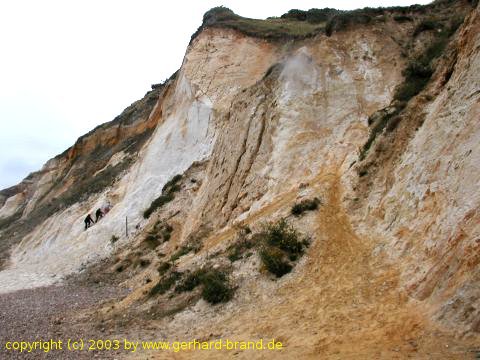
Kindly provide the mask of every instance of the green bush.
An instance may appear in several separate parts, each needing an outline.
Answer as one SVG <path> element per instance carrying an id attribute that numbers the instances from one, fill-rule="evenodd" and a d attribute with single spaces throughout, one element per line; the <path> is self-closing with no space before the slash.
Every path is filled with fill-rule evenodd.
<path id="1" fill-rule="evenodd" d="M 264 246 L 260 252 L 260 257 L 267 270 L 278 277 L 280 277 L 288 273 L 292 270 L 292 266 L 285 259 L 285 254 L 279 250 L 274 248 Z"/>
<path id="2" fill-rule="evenodd" d="M 318 8 L 313 8 L 308 11 L 293 9 L 284 14 L 279 18 L 284 19 L 290 19 L 300 21 L 306 21 L 310 23 L 315 24 L 323 23 L 327 21 L 336 14 L 340 13 L 340 11 L 335 9 L 330 8 L 316 9 Z"/>
<path id="3" fill-rule="evenodd" d="M 22 207 L 21 211 L 18 211 L 13 214 L 13 215 L 0 219 L 0 229 L 5 229 L 15 222 L 16 221 L 20 219 L 22 215 L 24 207 Z"/>
<path id="4" fill-rule="evenodd" d="M 327 36 L 331 36 L 335 32 L 347 29 L 351 26 L 358 25 L 362 25 L 369 24 L 372 20 L 371 15 L 367 12 L 360 9 L 346 12 L 342 12 L 335 15 L 328 21 L 325 28 L 325 32 Z"/>
<path id="5" fill-rule="evenodd" d="M 248 237 L 251 233 L 251 229 L 247 226 L 242 226 L 238 232 L 236 241 L 227 248 L 227 256 L 230 261 L 234 262 L 238 260 L 242 257 L 246 250 L 250 249 L 254 247 L 254 243 Z"/>
<path id="6" fill-rule="evenodd" d="M 432 61 L 440 56 L 448 43 L 448 36 L 446 32 L 440 32 L 430 46 L 428 46 L 422 55 L 412 60 L 407 66 L 403 73 L 405 80 L 396 90 L 394 95 L 394 99 L 405 102 L 408 101 L 422 91 L 428 83 L 432 75 L 434 70 L 432 65 Z"/>
<path id="7" fill-rule="evenodd" d="M 161 195 L 153 201 L 148 209 L 144 211 L 143 215 L 145 219 L 149 218 L 152 213 L 156 210 L 174 199 L 174 195 L 170 193 L 168 193 L 164 195 L 163 194 Z"/>
<path id="8" fill-rule="evenodd" d="M 399 23 L 410 22 L 414 20 L 409 16 L 403 15 L 397 15 L 393 17 L 394 20 Z"/>
<path id="9" fill-rule="evenodd" d="M 464 20 L 464 16 L 460 15 L 458 16 L 456 16 L 452 19 L 450 21 L 448 25 L 447 32 L 448 36 L 450 36 L 454 34 L 459 27 L 463 24 Z"/>
<path id="10" fill-rule="evenodd" d="M 303 251 L 304 243 L 300 240 L 300 236 L 296 229 L 287 223 L 285 219 L 282 219 L 277 222 L 267 225 L 267 226 L 263 234 L 266 244 L 276 247 L 290 254 L 301 254 Z"/>
<path id="11" fill-rule="evenodd" d="M 160 273 L 158 274 L 162 274 L 169 270 L 171 268 L 171 264 L 167 262 L 163 262 L 158 266 L 157 271 Z"/>
<path id="12" fill-rule="evenodd" d="M 358 172 L 359 177 L 363 177 L 367 175 L 368 175 L 368 171 L 365 169 L 360 169 Z"/>
<path id="13" fill-rule="evenodd" d="M 207 271 L 203 269 L 199 269 L 195 271 L 188 274 L 186 278 L 178 285 L 176 286 L 175 291 L 175 292 L 179 293 L 184 292 L 191 291 L 198 286 L 203 283 L 203 278 L 205 275 Z"/>
<path id="14" fill-rule="evenodd" d="M 211 304 L 215 304 L 229 301 L 233 296 L 235 289 L 230 285 L 227 274 L 219 270 L 211 270 L 206 273 L 201 277 L 203 286 L 202 294 L 202 298 Z"/>
<path id="15" fill-rule="evenodd" d="M 226 7 L 220 6 L 211 9 L 204 14 L 203 19 L 203 24 L 206 25 L 210 25 L 220 21 L 234 20 L 240 17 L 233 12 L 233 11 Z"/>
<path id="16" fill-rule="evenodd" d="M 148 247 L 148 248 L 152 249 L 152 250 L 156 248 L 161 244 L 159 240 L 157 235 L 152 233 L 149 233 L 144 240 L 144 242 Z"/>
<path id="17" fill-rule="evenodd" d="M 306 16 L 306 21 L 313 24 L 327 22 L 330 18 L 339 13 L 339 10 L 334 9 L 330 8 L 318 9 L 313 8 L 313 9 L 308 10 Z"/>
<path id="18" fill-rule="evenodd" d="M 376 138 L 383 130 L 387 125 L 391 119 L 395 117 L 403 110 L 406 105 L 406 102 L 398 102 L 395 108 L 392 112 L 387 112 L 383 110 L 378 111 L 382 114 L 377 121 L 373 126 L 370 132 L 369 138 L 362 148 L 360 152 L 359 159 L 361 160 L 365 159 L 367 153 Z M 371 122 L 369 118 L 369 125 Z M 366 173 L 362 175 L 363 177 Z"/>
<path id="19" fill-rule="evenodd" d="M 265 20 L 246 18 L 236 15 L 229 9 L 222 7 L 218 7 L 210 10 L 204 16 L 202 25 L 192 36 L 191 40 L 192 42 L 205 27 L 217 27 L 234 29 L 248 36 L 271 40 L 301 39 L 313 36 L 320 32 L 323 29 L 314 23 L 315 14 L 307 12 L 307 21 L 299 21 L 293 17 L 285 18 L 270 18 Z"/>
<path id="20" fill-rule="evenodd" d="M 167 229 L 163 229 L 165 230 L 162 230 L 161 234 L 163 238 L 164 242 L 169 241 L 171 237 L 171 231 L 168 231 Z"/>
<path id="21" fill-rule="evenodd" d="M 302 214 L 307 211 L 313 211 L 318 209 L 318 207 L 321 203 L 320 198 L 319 200 L 316 196 L 314 199 L 306 199 L 301 201 L 301 202 L 294 205 L 291 210 L 291 213 L 296 216 L 300 216 Z"/>
<path id="22" fill-rule="evenodd" d="M 437 29 L 437 28 L 443 26 L 439 22 L 434 19 L 430 18 L 431 19 L 426 19 L 421 21 L 417 26 L 414 31 L 413 35 L 416 36 L 424 31 L 433 30 Z"/>
<path id="23" fill-rule="evenodd" d="M 411 78 L 405 82 L 400 85 L 395 91 L 394 98 L 401 101 L 407 101 L 418 94 L 419 92 L 423 90 L 428 83 L 429 78 Z"/>
<path id="24" fill-rule="evenodd" d="M 429 29 L 439 29 L 435 33 L 435 37 L 423 53 L 410 61 L 403 72 L 404 78 L 404 82 L 397 87 L 393 97 L 397 104 L 394 112 L 389 113 L 382 110 L 379 112 L 384 112 L 380 118 L 380 120 L 375 122 L 370 132 L 369 138 L 362 148 L 359 158 L 361 160 L 365 159 L 367 153 L 373 143 L 379 134 L 386 128 L 387 131 L 393 131 L 402 119 L 401 113 L 406 106 L 407 102 L 422 91 L 428 84 L 434 72 L 434 60 L 442 55 L 449 41 L 450 37 L 456 30 L 463 20 L 458 16 L 451 20 L 447 28 L 442 24 L 430 19 L 421 22 L 415 31 L 420 32 Z M 369 125 L 373 123 L 369 117 Z"/>
<path id="25" fill-rule="evenodd" d="M 193 250 L 193 247 L 187 244 L 183 246 L 178 250 L 178 251 L 171 256 L 170 261 L 173 262 L 174 262 L 182 256 L 186 255 L 187 254 Z"/>
<path id="26" fill-rule="evenodd" d="M 230 246 L 227 250 L 228 254 L 227 256 L 230 261 L 234 262 L 240 259 L 243 255 L 247 249 L 251 249 L 254 245 L 251 241 L 247 240 L 243 240 L 245 241 L 239 241 Z"/>
<path id="27" fill-rule="evenodd" d="M 180 189 L 179 187 L 175 188 L 174 187 L 182 178 L 182 175 L 178 174 L 177 174 L 164 185 L 162 189 L 162 192 L 174 192 L 179 190 Z M 175 190 L 172 190 L 173 187 Z"/>
<path id="28" fill-rule="evenodd" d="M 157 221 L 152 230 L 148 232 L 148 233 L 144 241 L 150 249 L 154 249 L 164 242 L 169 241 L 173 228 L 169 224 L 162 221 Z"/>
<path id="29" fill-rule="evenodd" d="M 175 287 L 175 292 L 179 293 L 192 291 L 199 286 L 203 286 L 202 293 L 202 297 L 208 302 L 214 304 L 229 301 L 232 297 L 235 289 L 230 285 L 227 273 L 221 270 L 208 268 L 210 269 L 199 269 L 187 275 L 188 276 Z"/>
<path id="30" fill-rule="evenodd" d="M 172 201 L 175 197 L 174 193 L 180 190 L 181 188 L 177 183 L 182 179 L 182 175 L 176 175 L 163 186 L 162 190 L 162 194 L 152 202 L 149 208 L 144 211 L 143 216 L 147 220 L 153 212 L 167 203 Z"/>
<path id="31" fill-rule="evenodd" d="M 163 294 L 167 292 L 181 277 L 182 274 L 178 272 L 174 271 L 173 271 L 167 276 L 162 278 L 150 291 L 149 295 L 152 296 L 159 294 Z"/>
<path id="32" fill-rule="evenodd" d="M 303 255 L 305 248 L 309 246 L 309 241 L 307 238 L 301 239 L 297 230 L 287 223 L 285 219 L 280 219 L 279 221 L 266 225 L 262 232 L 254 235 L 254 239 L 257 239 L 261 246 L 260 257 L 267 270 L 278 277 L 280 277 L 292 270 L 293 266 L 289 261 L 293 262 Z"/>
<path id="33" fill-rule="evenodd" d="M 287 12 L 287 13 L 282 15 L 281 18 L 284 19 L 293 19 L 301 21 L 305 21 L 307 18 L 307 12 L 302 10 L 294 9 L 292 9 Z"/>

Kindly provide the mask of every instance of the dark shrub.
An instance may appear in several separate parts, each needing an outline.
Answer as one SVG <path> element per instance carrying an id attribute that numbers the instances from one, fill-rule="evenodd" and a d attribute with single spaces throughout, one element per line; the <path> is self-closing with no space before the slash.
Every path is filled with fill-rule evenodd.
<path id="1" fill-rule="evenodd" d="M 157 221 L 152 230 L 148 232 L 147 236 L 144 240 L 144 243 L 152 250 L 156 248 L 161 244 L 169 240 L 171 236 L 173 229 L 169 224 L 162 221 Z"/>
<path id="2" fill-rule="evenodd" d="M 456 16 L 449 22 L 447 30 L 447 35 L 450 36 L 454 34 L 459 27 L 463 24 L 464 20 L 464 16 Z"/>
<path id="3" fill-rule="evenodd" d="M 394 16 L 393 18 L 395 21 L 400 23 L 409 22 L 413 21 L 413 20 L 410 16 L 402 15 L 396 15 L 398 16 Z"/>
<path id="4" fill-rule="evenodd" d="M 282 19 L 292 19 L 300 21 L 306 21 L 310 23 L 315 24 L 322 23 L 327 21 L 336 14 L 340 13 L 340 11 L 335 9 L 330 8 L 326 8 L 320 9 L 313 8 L 307 11 L 293 9 L 286 13 L 281 16 Z"/>
<path id="5" fill-rule="evenodd" d="M 429 60 L 427 59 L 421 59 L 417 60 L 414 60 L 409 63 L 407 67 L 404 71 L 404 75 L 408 78 L 414 77 L 425 78 L 429 78 L 432 74 L 432 70 L 430 66 L 429 65 Z M 429 56 L 427 58 L 431 59 Z"/>
<path id="6" fill-rule="evenodd" d="M 182 179 L 182 175 L 176 175 L 164 185 L 162 189 L 162 194 L 157 198 L 153 201 L 148 209 L 144 211 L 143 216 L 145 219 L 149 218 L 152 213 L 157 209 L 161 207 L 174 199 L 174 193 L 181 189 L 177 183 Z"/>
<path id="7" fill-rule="evenodd" d="M 202 293 L 202 297 L 208 302 L 214 304 L 229 301 L 232 297 L 234 292 L 234 288 L 230 286 L 227 274 L 223 271 L 215 269 L 198 269 L 187 276 L 180 284 L 176 286 L 175 291 L 178 293 L 191 291 L 201 285 L 203 286 Z"/>
<path id="8" fill-rule="evenodd" d="M 208 25 L 212 25 L 219 21 L 233 20 L 239 17 L 234 12 L 228 8 L 221 6 L 217 7 L 215 7 L 206 12 L 203 17 L 203 25 L 208 26 Z"/>
<path id="9" fill-rule="evenodd" d="M 304 248 L 308 247 L 309 243 L 307 239 L 300 239 L 300 234 L 291 226 L 287 223 L 285 219 L 281 219 L 275 223 L 271 223 L 265 226 L 264 230 L 260 233 L 254 235 L 254 239 L 257 239 L 262 246 L 260 253 L 260 257 L 267 270 L 279 277 L 291 271 L 293 265 L 288 261 L 296 261 L 304 252 Z"/>
<path id="10" fill-rule="evenodd" d="M 260 256 L 263 263 L 269 272 L 270 272 L 278 277 L 280 277 L 288 273 L 292 270 L 292 266 L 286 261 L 284 260 L 285 254 L 276 248 L 264 246 L 260 252 Z"/>
<path id="11" fill-rule="evenodd" d="M 147 259 L 140 259 L 139 263 L 140 267 L 144 268 L 150 265 L 151 261 Z"/>
<path id="12" fill-rule="evenodd" d="M 293 19 L 301 21 L 305 21 L 307 18 L 307 12 L 302 10 L 295 9 L 291 9 L 293 10 L 289 10 L 286 14 L 284 14 L 280 17 L 283 19 Z"/>
<path id="13" fill-rule="evenodd" d="M 162 262 L 158 267 L 157 269 L 160 275 L 161 274 L 162 274 L 169 270 L 171 268 L 171 264 L 167 262 Z"/>
<path id="14" fill-rule="evenodd" d="M 425 31 L 438 29 L 437 28 L 442 26 L 441 23 L 440 23 L 433 19 L 425 19 L 418 24 L 414 31 L 413 35 L 416 36 L 421 33 Z"/>
<path id="15" fill-rule="evenodd" d="M 443 32 L 438 35 L 436 40 L 427 48 L 421 56 L 411 61 L 403 73 L 405 77 L 405 81 L 397 88 L 394 95 L 394 99 L 402 101 L 408 101 L 422 91 L 428 83 L 433 73 L 432 61 L 442 54 L 448 42 L 447 33 Z"/>
<path id="16" fill-rule="evenodd" d="M 370 23 L 372 19 L 371 16 L 361 10 L 353 10 L 355 11 L 343 12 L 339 13 L 333 16 L 327 23 L 325 28 L 325 32 L 327 36 L 331 36 L 335 32 L 347 29 L 349 26 L 366 24 Z"/>
<path id="17" fill-rule="evenodd" d="M 175 261 L 180 258 L 180 257 L 185 255 L 192 251 L 193 249 L 189 244 L 182 246 L 178 251 L 171 256 L 170 261 L 174 262 Z"/>
<path id="18" fill-rule="evenodd" d="M 306 211 L 310 211 L 317 210 L 320 203 L 322 202 L 316 197 L 313 199 L 306 199 L 301 201 L 301 202 L 294 205 L 291 210 L 291 213 L 296 216 L 299 216 Z"/>
<path id="19" fill-rule="evenodd" d="M 163 294 L 169 290 L 176 282 L 176 281 L 180 279 L 181 275 L 181 273 L 174 271 L 167 276 L 161 279 L 150 291 L 150 296 L 153 296 L 157 294 Z"/>
<path id="20" fill-rule="evenodd" d="M 290 254 L 301 254 L 303 251 L 303 244 L 300 240 L 300 236 L 298 232 L 291 226 L 287 223 L 285 219 L 282 219 L 277 222 L 272 224 L 269 224 L 263 234 L 264 234 L 265 242 L 269 245 L 274 246 Z"/>
<path id="21" fill-rule="evenodd" d="M 319 23 L 327 22 L 330 18 L 339 13 L 339 10 L 334 9 L 330 8 L 318 9 L 313 8 L 313 9 L 308 10 L 306 18 L 307 22 L 314 24 Z"/>
<path id="22" fill-rule="evenodd" d="M 145 210 L 143 215 L 145 219 L 149 218 L 152 213 L 157 209 L 174 199 L 174 195 L 170 193 L 168 193 L 164 195 L 163 194 L 161 195 L 152 202 L 150 206 L 147 210 Z"/>
<path id="23" fill-rule="evenodd" d="M 186 278 L 178 285 L 176 286 L 175 291 L 176 293 L 191 291 L 202 283 L 204 277 L 207 271 L 203 269 L 200 269 L 188 274 Z"/>
<path id="24" fill-rule="evenodd" d="M 426 20 L 419 24 L 415 32 L 417 33 L 431 29 L 437 29 L 434 39 L 421 55 L 411 60 L 403 72 L 405 78 L 403 83 L 398 86 L 395 90 L 394 99 L 397 103 L 395 111 L 389 113 L 382 110 L 378 112 L 381 116 L 374 114 L 372 118 L 380 118 L 374 124 L 370 132 L 369 138 L 361 150 L 359 158 L 361 161 L 365 158 L 368 151 L 378 135 L 386 128 L 387 131 L 393 131 L 402 119 L 401 113 L 406 106 L 407 102 L 422 91 L 428 84 L 435 69 L 435 64 L 434 60 L 442 55 L 449 41 L 450 36 L 453 34 L 463 21 L 460 15 L 450 21 L 449 26 L 445 27 L 442 23 L 438 23 L 432 19 Z M 369 118 L 369 125 L 374 123 Z"/>
<path id="25" fill-rule="evenodd" d="M 167 230 L 162 230 L 162 233 L 163 239 L 165 242 L 170 240 L 171 236 L 171 232 L 165 231 Z"/>
<path id="26" fill-rule="evenodd" d="M 240 259 L 243 255 L 247 249 L 251 249 L 254 245 L 250 240 L 245 239 L 241 239 L 227 248 L 228 256 L 227 254 L 228 259 L 232 262 L 234 262 Z"/>
<path id="27" fill-rule="evenodd" d="M 153 234 L 149 233 L 144 240 L 144 242 L 148 247 L 149 248 L 153 250 L 153 249 L 157 248 L 160 244 L 160 242 L 156 234 Z"/>
<path id="28" fill-rule="evenodd" d="M 380 110 L 376 114 L 372 115 L 372 118 L 377 118 L 370 132 L 369 137 L 367 141 L 364 145 L 360 153 L 359 158 L 361 161 L 365 158 L 368 151 L 378 135 L 381 133 L 390 120 L 392 118 L 398 115 L 406 106 L 406 102 L 397 102 L 397 103 L 392 111 L 385 111 L 385 109 Z M 367 175 L 366 174 L 360 175 L 362 176 Z"/>
<path id="29" fill-rule="evenodd" d="M 169 191 L 171 192 L 171 188 L 172 188 L 182 179 L 182 175 L 178 174 L 177 174 L 163 186 L 162 191 L 162 192 Z M 175 190 L 173 191 L 177 191 L 179 190 Z"/>
<path id="30" fill-rule="evenodd" d="M 241 226 L 237 234 L 236 241 L 227 248 L 227 256 L 230 261 L 234 262 L 238 260 L 242 257 L 246 250 L 253 248 L 254 244 L 250 238 L 251 230 L 248 226 Z"/>
<path id="31" fill-rule="evenodd" d="M 430 78 L 410 78 L 409 81 L 402 84 L 397 88 L 393 97 L 397 100 L 403 101 L 407 101 L 418 94 L 418 93 L 424 89 Z"/>
<path id="32" fill-rule="evenodd" d="M 215 304 L 229 301 L 233 297 L 234 289 L 229 283 L 228 279 L 227 274 L 219 270 L 211 270 L 202 276 L 202 281 L 203 287 L 202 294 L 202 298 L 211 304 Z"/>

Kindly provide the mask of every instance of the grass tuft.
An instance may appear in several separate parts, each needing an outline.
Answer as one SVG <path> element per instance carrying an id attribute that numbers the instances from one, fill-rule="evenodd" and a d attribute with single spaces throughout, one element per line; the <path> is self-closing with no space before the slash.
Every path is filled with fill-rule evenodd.
<path id="1" fill-rule="evenodd" d="M 309 244 L 309 240 L 306 238 L 301 239 L 301 236 L 295 228 L 287 223 L 286 219 L 281 219 L 274 223 L 267 224 L 262 231 L 254 237 L 258 239 L 261 246 L 260 257 L 267 270 L 278 277 L 280 277 L 292 270 L 293 266 L 293 262 L 303 255 L 305 249 Z"/>
<path id="2" fill-rule="evenodd" d="M 271 247 L 264 247 L 260 252 L 260 257 L 267 270 L 273 274 L 277 277 L 280 277 L 288 273 L 292 270 L 292 266 L 285 258 L 285 254 L 278 249 Z"/>
<path id="3" fill-rule="evenodd" d="M 160 295 L 165 293 L 180 279 L 182 274 L 180 272 L 172 271 L 171 273 L 164 277 L 160 279 L 160 281 L 153 287 L 151 289 L 149 293 L 150 297 L 155 295 L 160 294 Z"/>
<path id="4" fill-rule="evenodd" d="M 162 194 L 152 202 L 148 209 L 144 210 L 143 217 L 147 220 L 153 212 L 167 203 L 171 202 L 175 197 L 174 193 L 181 189 L 178 183 L 182 178 L 182 175 L 176 175 L 164 185 L 162 189 Z"/>
<path id="5" fill-rule="evenodd" d="M 232 297 L 234 292 L 234 288 L 230 284 L 227 273 L 221 270 L 208 268 L 210 269 L 199 269 L 187 275 L 187 277 L 175 288 L 175 292 L 179 293 L 193 291 L 197 286 L 202 286 L 202 297 L 208 302 L 212 304 L 229 301 Z"/>

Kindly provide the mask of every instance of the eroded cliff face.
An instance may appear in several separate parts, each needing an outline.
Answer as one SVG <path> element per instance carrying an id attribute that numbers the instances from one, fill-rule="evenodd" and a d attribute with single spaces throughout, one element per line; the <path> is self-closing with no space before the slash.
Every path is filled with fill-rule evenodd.
<path id="1" fill-rule="evenodd" d="M 69 274 L 79 272 L 103 258 L 111 259 L 103 272 L 128 274 L 123 283 L 135 290 L 116 308 L 99 311 L 107 322 L 119 313 L 157 314 L 150 325 L 164 329 L 172 339 L 232 335 L 242 338 L 277 337 L 290 344 L 286 355 L 325 356 L 391 356 L 399 347 L 403 353 L 439 355 L 438 342 L 450 343 L 452 336 L 463 335 L 465 349 L 477 340 L 480 329 L 480 235 L 478 177 L 480 162 L 479 130 L 480 102 L 480 11 L 466 2 L 443 2 L 435 14 L 443 21 L 442 29 L 420 25 L 431 16 L 432 7 L 401 15 L 392 11 L 370 23 L 354 25 L 328 36 L 321 33 L 300 39 L 281 42 L 254 37 L 224 26 L 205 26 L 192 41 L 176 76 L 125 111 L 121 120 L 97 128 L 16 187 L 2 191 L 2 257 L 9 256 L 0 275 L 2 292 L 54 282 Z M 234 242 L 242 225 L 258 230 L 263 222 L 285 217 L 312 240 L 310 248 L 291 273 L 274 282 L 261 269 L 257 253 L 230 264 L 224 252 Z M 170 296 L 145 296 L 163 278 L 156 268 L 194 240 L 196 248 L 177 257 L 169 264 L 182 273 L 206 264 L 218 267 L 230 266 L 232 281 L 239 287 L 232 302 L 213 308 L 200 299 Z M 418 93 L 400 101 L 398 89 L 404 84 L 411 59 L 429 51 L 455 17 L 467 17 L 442 38 L 442 50 L 431 58 L 432 73 Z M 183 174 L 176 196 L 147 219 L 141 216 L 175 174 Z M 167 222 L 173 228 L 170 240 L 150 248 L 144 243 L 156 224 Z M 313 196 L 322 199 L 319 211 L 293 218 L 290 211 L 294 203 Z M 107 203 L 113 206 L 107 216 L 89 230 L 83 230 L 83 217 Z M 100 180 L 100 185 L 83 197 L 71 191 L 94 185 Z M 352 338 L 360 347 L 351 350 Z"/>
<path id="2" fill-rule="evenodd" d="M 412 297 L 431 303 L 438 318 L 463 324 L 462 331 L 478 331 L 480 315 L 478 300 L 480 296 L 479 209 L 480 201 L 478 173 L 480 164 L 479 133 L 480 106 L 479 99 L 480 91 L 478 74 L 480 37 L 476 36 L 480 29 L 480 17 L 477 9 L 469 15 L 449 50 L 450 59 L 446 59 L 438 66 L 434 80 L 424 93 L 426 99 L 421 97 L 411 102 L 410 117 L 415 117 L 414 113 L 421 113 L 422 124 L 412 132 L 407 127 L 415 126 L 407 121 L 399 126 L 396 132 L 380 140 L 383 151 L 394 153 L 389 159 L 380 162 L 374 176 L 367 175 L 359 181 L 368 183 L 368 194 L 362 204 L 362 208 L 354 212 L 358 231 L 366 236 L 382 238 L 378 246 L 379 255 L 394 258 L 401 268 L 404 285 Z M 372 152 L 372 156 L 378 156 L 378 152 Z M 445 73 L 450 74 L 445 82 Z M 401 147 L 396 144 L 404 142 Z"/>

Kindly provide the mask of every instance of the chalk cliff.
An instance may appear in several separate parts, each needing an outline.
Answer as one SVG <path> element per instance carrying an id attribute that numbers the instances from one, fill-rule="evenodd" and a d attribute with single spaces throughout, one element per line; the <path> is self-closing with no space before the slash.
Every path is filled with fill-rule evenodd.
<path id="1" fill-rule="evenodd" d="M 286 358 L 294 353 L 313 358 L 319 354 L 332 357 L 389 358 L 398 354 L 462 357 L 480 340 L 480 125 L 480 8 L 472 1 L 438 1 L 426 6 L 342 12 L 319 11 L 316 20 L 308 20 L 313 11 L 267 20 L 244 19 L 223 8 L 211 10 L 190 43 L 179 71 L 125 110 L 118 118 L 91 131 L 18 185 L 0 192 L 1 292 L 53 283 L 94 266 L 122 279 L 122 284 L 134 290 L 115 308 L 98 311 L 107 322 L 121 312 L 133 313 L 174 338 L 229 336 L 240 338 L 276 337 L 288 344 Z M 225 256 L 248 227 L 248 240 L 254 242 L 264 223 L 285 218 L 311 243 L 290 272 L 276 280 L 262 265 L 260 248 L 253 246 L 250 255 L 231 261 Z M 183 275 L 207 264 L 214 268 L 228 268 L 230 281 L 237 288 L 230 302 L 213 306 L 191 295 L 152 295 L 152 289 L 170 275 L 172 266 Z M 106 204 L 112 205 L 108 214 L 94 226 L 84 231 L 83 218 Z M 292 205 L 315 197 L 321 200 L 317 210 L 293 217 Z M 162 224 L 169 224 L 168 240 L 145 247 L 145 240 Z M 170 197 L 147 218 L 143 214 L 162 193 Z M 166 183 L 178 174 L 182 175 L 174 190 Z M 458 347 L 439 350 L 439 344 L 449 344 L 454 338 Z"/>

